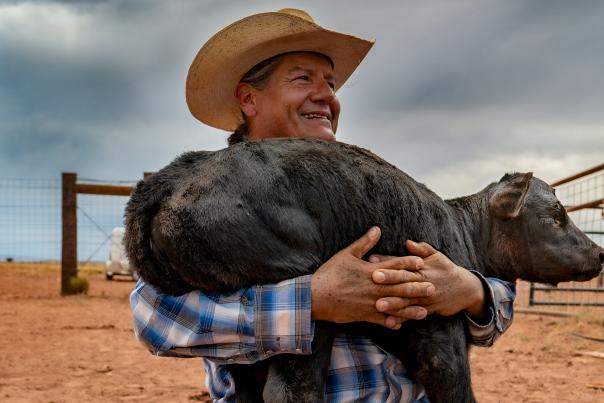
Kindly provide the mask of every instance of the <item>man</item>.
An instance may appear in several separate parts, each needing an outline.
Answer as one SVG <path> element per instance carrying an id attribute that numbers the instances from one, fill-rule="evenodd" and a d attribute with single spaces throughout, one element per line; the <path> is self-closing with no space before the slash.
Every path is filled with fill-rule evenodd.
<path id="1" fill-rule="evenodd" d="M 274 284 L 256 286 L 226 295 L 196 291 L 177 297 L 163 295 L 151 285 L 139 282 L 131 296 L 136 335 L 155 355 L 203 357 L 207 375 L 206 384 L 213 398 L 222 402 L 234 401 L 237 387 L 224 364 L 256 362 L 276 354 L 310 354 L 315 319 L 343 323 L 367 321 L 398 329 L 404 320 L 424 318 L 429 313 L 448 315 L 465 312 L 473 344 L 490 345 L 511 323 L 514 286 L 496 279 L 487 279 L 456 265 L 429 245 L 406 242 L 407 249 L 414 255 L 404 257 L 370 256 L 369 261 L 361 260 L 380 238 L 379 228 L 370 228 L 366 234 L 323 264 L 315 273 Z M 310 137 L 334 142 L 340 109 L 337 91 L 370 49 L 372 42 L 327 30 L 315 24 L 310 16 L 301 10 L 285 9 L 278 12 L 253 15 L 236 22 L 218 33 L 205 44 L 192 64 L 187 82 L 187 101 L 192 113 L 204 123 L 234 132 L 228 143 L 246 140 L 256 141 L 278 137 Z M 329 401 L 426 401 L 423 388 L 407 378 L 401 362 L 365 337 L 339 333 L 334 341 L 325 395 Z"/>

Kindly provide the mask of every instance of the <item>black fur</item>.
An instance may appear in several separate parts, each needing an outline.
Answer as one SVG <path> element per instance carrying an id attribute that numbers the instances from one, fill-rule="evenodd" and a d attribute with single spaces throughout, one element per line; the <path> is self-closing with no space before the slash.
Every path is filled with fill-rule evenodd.
<path id="1" fill-rule="evenodd" d="M 314 272 L 322 263 L 362 235 L 370 227 L 377 224 L 382 230 L 381 240 L 371 252 L 387 255 L 407 255 L 403 242 L 407 239 L 428 242 L 458 265 L 512 281 L 519 277 L 537 281 L 554 282 L 580 277 L 578 271 L 557 261 L 544 267 L 523 252 L 535 236 L 548 237 L 541 232 L 530 233 L 531 217 L 521 222 L 505 217 L 495 217 L 492 211 L 503 193 L 507 198 L 499 204 L 498 215 L 504 214 L 516 201 L 524 209 L 538 209 L 553 197 L 552 189 L 540 180 L 521 174 L 509 175 L 474 195 L 445 202 L 426 187 L 366 150 L 350 145 L 313 140 L 291 139 L 240 143 L 220 151 L 185 153 L 165 168 L 138 184 L 127 207 L 125 245 L 131 262 L 144 280 L 159 287 L 163 292 L 178 295 L 195 288 L 210 291 L 229 291 L 264 283 L 270 283 Z M 347 331 L 359 331 L 371 337 L 400 358 L 412 377 L 424 386 L 431 402 L 473 402 L 468 361 L 468 339 L 462 315 L 444 318 L 434 315 L 425 320 L 406 323 L 400 331 L 390 331 L 377 326 L 361 325 L 346 326 Z M 334 324 L 321 323 L 317 331 L 312 356 L 279 355 L 255 366 L 269 366 L 264 398 L 268 401 L 322 401 L 324 380 L 328 364 Z M 232 367 L 240 400 L 253 401 L 260 398 L 244 373 L 252 366 Z M 569 226 L 566 232 L 578 239 L 586 236 Z M 589 255 L 594 246 L 581 238 Z M 320 372 L 312 368 L 319 361 Z M 532 191 L 525 198 L 530 182 Z"/>

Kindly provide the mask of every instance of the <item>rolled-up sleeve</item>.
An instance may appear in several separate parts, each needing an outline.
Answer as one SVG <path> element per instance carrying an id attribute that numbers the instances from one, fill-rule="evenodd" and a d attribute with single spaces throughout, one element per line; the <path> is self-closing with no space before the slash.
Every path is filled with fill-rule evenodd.
<path id="1" fill-rule="evenodd" d="M 515 284 L 495 278 L 490 277 L 486 278 L 479 273 L 473 271 L 480 279 L 485 287 L 485 291 L 488 290 L 487 303 L 491 314 L 490 319 L 487 324 L 479 324 L 466 315 L 471 338 L 471 344 L 479 346 L 490 346 L 508 329 L 512 322 L 513 318 L 513 303 L 516 295 Z"/>
<path id="2" fill-rule="evenodd" d="M 194 291 L 178 296 L 163 294 L 155 287 L 142 281 L 138 282 L 130 297 L 136 338 L 154 354 L 162 356 L 201 357 L 211 358 L 218 363 L 249 363 L 258 361 L 277 353 L 310 354 L 314 328 L 311 318 L 310 275 L 287 280 L 276 284 L 256 286 L 227 294 L 209 293 Z"/>

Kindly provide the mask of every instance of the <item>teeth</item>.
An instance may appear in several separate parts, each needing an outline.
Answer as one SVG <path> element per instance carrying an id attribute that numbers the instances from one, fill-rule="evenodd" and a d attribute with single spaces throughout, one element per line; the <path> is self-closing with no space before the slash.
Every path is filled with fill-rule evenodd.
<path id="1" fill-rule="evenodd" d="M 323 118 L 327 119 L 327 117 L 322 115 L 314 114 L 304 114 L 303 116 L 308 119 L 319 119 Z"/>

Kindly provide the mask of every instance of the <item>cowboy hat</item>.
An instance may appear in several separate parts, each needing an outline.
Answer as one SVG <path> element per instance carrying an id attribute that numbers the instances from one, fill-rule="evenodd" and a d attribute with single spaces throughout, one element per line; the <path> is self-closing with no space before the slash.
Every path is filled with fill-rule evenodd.
<path id="1" fill-rule="evenodd" d="M 190 66 L 186 83 L 186 100 L 191 113 L 202 122 L 219 129 L 233 131 L 244 121 L 235 94 L 235 89 L 243 75 L 260 62 L 274 56 L 284 53 L 300 51 L 309 51 L 324 54 L 332 60 L 335 74 L 338 79 L 336 90 L 340 88 L 360 63 L 373 45 L 374 40 L 367 40 L 326 29 L 315 23 L 311 16 L 302 10 L 288 8 L 277 11 L 252 15 L 237 21 L 218 32 L 203 45 Z"/>

